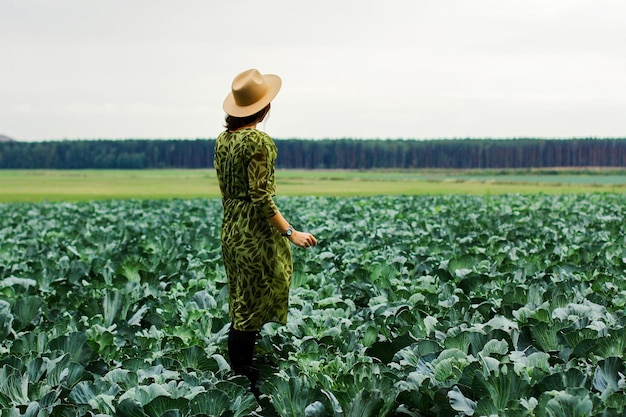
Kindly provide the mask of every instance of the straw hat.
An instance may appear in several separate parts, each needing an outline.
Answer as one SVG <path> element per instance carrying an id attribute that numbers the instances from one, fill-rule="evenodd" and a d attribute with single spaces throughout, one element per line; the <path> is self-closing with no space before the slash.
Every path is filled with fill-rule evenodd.
<path id="1" fill-rule="evenodd" d="M 224 111 L 229 115 L 237 117 L 243 117 L 252 115 L 258 112 L 268 105 L 277 94 L 281 87 L 282 81 L 277 75 L 269 74 L 261 74 L 257 69 L 249 69 L 237 75 L 232 83 L 232 91 L 228 95 L 224 101 L 223 106 Z"/>

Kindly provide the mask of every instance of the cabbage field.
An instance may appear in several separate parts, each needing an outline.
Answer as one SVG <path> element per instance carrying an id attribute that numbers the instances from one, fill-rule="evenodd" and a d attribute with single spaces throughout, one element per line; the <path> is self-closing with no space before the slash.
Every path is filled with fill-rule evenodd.
<path id="1" fill-rule="evenodd" d="M 232 374 L 227 359 L 227 288 L 219 244 L 221 205 L 217 199 L 0 204 L 0 416 L 247 416 L 255 411 L 262 416 L 382 417 L 387 416 L 531 416 L 544 417 L 623 416 L 626 412 L 626 195 L 601 193 L 577 195 L 430 196 L 349 198 L 299 197 L 277 199 L 279 207 L 296 228 L 313 232 L 320 244 L 309 251 L 295 248 L 290 318 L 286 326 L 266 325 L 256 348 L 262 373 L 262 411 L 247 389 L 247 381 Z"/>

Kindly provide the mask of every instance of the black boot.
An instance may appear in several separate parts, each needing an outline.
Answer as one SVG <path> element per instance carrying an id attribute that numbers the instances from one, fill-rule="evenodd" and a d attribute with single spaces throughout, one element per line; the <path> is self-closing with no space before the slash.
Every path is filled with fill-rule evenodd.
<path id="1" fill-rule="evenodd" d="M 228 343 L 228 348 L 231 367 L 234 373 L 238 375 L 243 375 L 247 377 L 250 382 L 251 391 L 258 401 L 260 396 L 260 392 L 257 386 L 259 374 L 259 368 L 253 365 L 254 350 L 258 331 L 243 331 L 237 330 L 231 325 L 229 332 Z"/>
<path id="2" fill-rule="evenodd" d="M 258 403 L 259 402 L 261 393 L 257 384 L 260 372 L 258 367 L 254 366 L 255 365 L 250 365 L 244 374 L 250 382 L 250 388 L 252 393 L 255 397 Z"/>

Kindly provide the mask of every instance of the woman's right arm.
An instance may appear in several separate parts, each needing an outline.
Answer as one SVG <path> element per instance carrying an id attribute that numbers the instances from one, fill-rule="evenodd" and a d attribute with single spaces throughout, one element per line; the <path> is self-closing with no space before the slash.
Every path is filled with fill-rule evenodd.
<path id="1" fill-rule="evenodd" d="M 289 227 L 292 227 L 292 234 L 288 237 L 291 242 L 297 246 L 304 248 L 317 245 L 317 240 L 312 234 L 305 232 L 300 232 L 294 229 L 286 220 L 278 210 L 276 214 L 269 218 L 268 221 L 270 224 L 281 232 L 283 235 Z"/>
<path id="2" fill-rule="evenodd" d="M 252 202 L 260 208 L 261 215 L 265 217 L 271 225 L 284 234 L 290 226 L 280 212 L 274 201 L 272 196 L 268 189 L 268 174 L 273 171 L 273 165 L 268 159 L 267 149 L 261 144 L 252 154 L 248 167 L 248 176 L 250 195 Z M 297 246 L 304 248 L 317 245 L 317 239 L 309 233 L 304 232 L 300 232 L 292 228 L 291 236 L 288 236 L 289 240 Z"/>

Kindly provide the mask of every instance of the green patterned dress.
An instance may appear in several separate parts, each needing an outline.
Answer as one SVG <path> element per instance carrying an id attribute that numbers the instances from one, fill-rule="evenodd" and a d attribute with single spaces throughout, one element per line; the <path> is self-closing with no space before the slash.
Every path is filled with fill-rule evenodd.
<path id="1" fill-rule="evenodd" d="M 266 220 L 279 212 L 273 198 L 275 194 L 275 183 L 274 168 L 277 155 L 276 145 L 267 134 L 256 129 L 246 128 L 233 132 L 223 131 L 216 140 L 214 162 L 221 192 L 224 214 L 221 234 L 222 254 L 229 285 L 229 310 L 234 329 L 244 331 L 260 330 L 264 323 L 275 322 L 285 324 L 287 320 L 289 290 L 292 272 L 291 242 Z"/>

